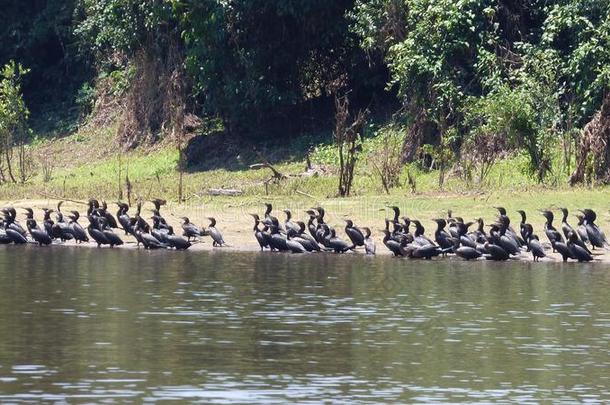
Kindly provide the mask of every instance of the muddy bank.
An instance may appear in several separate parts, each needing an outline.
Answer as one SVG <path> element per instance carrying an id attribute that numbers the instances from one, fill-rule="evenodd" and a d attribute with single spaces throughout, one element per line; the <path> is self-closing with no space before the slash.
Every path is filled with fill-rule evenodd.
<path id="1" fill-rule="evenodd" d="M 206 227 L 209 222 L 206 217 L 215 217 L 218 222 L 217 227 L 222 233 L 227 245 L 222 247 L 213 247 L 211 237 L 203 237 L 194 242 L 189 251 L 232 251 L 257 252 L 261 251 L 252 233 L 253 223 L 249 213 L 256 212 L 262 215 L 262 210 L 260 204 L 226 205 L 180 205 L 171 203 L 161 208 L 161 213 L 174 228 L 177 234 L 181 234 L 181 217 L 186 216 L 199 227 Z M 369 210 L 351 210 L 349 215 L 359 226 L 368 226 L 372 229 L 378 255 L 391 255 L 382 242 L 382 235 L 379 231 L 382 227 L 386 212 L 374 207 Z M 29 207 L 34 209 L 36 221 L 42 222 L 42 208 L 56 208 L 57 200 L 23 200 L 1 202 L 0 207 L 13 206 L 18 210 L 18 219 L 24 226 L 24 211 L 19 208 Z M 343 221 L 344 215 L 331 215 L 328 222 L 337 229 L 339 236 L 348 240 L 343 230 L 345 225 Z M 124 234 L 119 228 L 116 232 L 126 244 L 113 249 L 138 249 L 136 241 L 132 236 Z M 72 241 L 57 243 L 45 248 L 66 247 L 79 248 L 97 248 L 95 243 L 86 243 L 78 244 Z M 81 203 L 65 201 L 61 208 L 65 214 L 74 209 L 82 213 L 88 208 Z M 595 250 L 593 254 L 596 262 L 610 263 L 610 252 L 603 250 Z M 550 249 L 546 252 L 549 257 L 540 260 L 561 262 L 561 255 L 552 253 Z M 142 216 L 150 223 L 152 205 L 147 203 L 143 209 Z M 513 260 L 531 261 L 532 257 L 530 253 L 524 252 Z M 364 255 L 364 248 L 359 248 L 354 252 L 348 254 Z M 431 235 L 434 229 L 432 224 L 427 224 L 427 234 Z M 88 224 L 87 218 L 81 218 L 79 222 L 85 228 Z M 541 225 L 535 226 L 538 232 L 544 238 Z M 305 217 L 295 210 L 295 217 L 302 219 Z M 116 208 L 109 204 L 109 211 L 115 214 Z M 281 211 L 279 206 L 275 214 L 282 219 Z M 436 258 L 432 260 L 445 260 L 445 258 Z M 131 209 L 129 213 L 134 214 L 135 209 Z M 450 259 L 462 260 L 452 256 Z"/>

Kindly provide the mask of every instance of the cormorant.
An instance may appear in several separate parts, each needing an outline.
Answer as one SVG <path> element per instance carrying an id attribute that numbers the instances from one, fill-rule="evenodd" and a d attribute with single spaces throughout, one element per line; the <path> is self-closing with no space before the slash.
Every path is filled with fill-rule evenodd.
<path id="1" fill-rule="evenodd" d="M 294 235 L 293 239 L 302 244 L 305 249 L 311 252 L 316 251 L 320 251 L 321 249 L 317 241 L 311 236 L 305 232 L 305 225 L 302 221 L 298 221 L 295 223 L 299 225 L 299 232 Z"/>
<path id="2" fill-rule="evenodd" d="M 574 259 L 575 259 L 574 255 L 573 255 L 572 251 L 566 243 L 562 242 L 554 242 L 553 244 L 552 242 L 553 250 L 557 252 L 562 256 L 562 260 L 566 263 L 569 258 Z"/>
<path id="3" fill-rule="evenodd" d="M 458 238 L 453 237 L 445 231 L 446 221 L 445 219 L 439 218 L 434 220 L 437 224 L 437 228 L 435 232 L 435 240 L 438 245 L 446 252 L 452 252 L 459 247 L 460 242 Z"/>
<path id="4" fill-rule="evenodd" d="M 182 237 L 178 235 L 173 234 L 169 234 L 165 236 L 165 241 L 170 247 L 175 249 L 178 250 L 186 250 L 192 246 L 191 242 L 188 241 Z"/>
<path id="5" fill-rule="evenodd" d="M 336 253 L 344 253 L 349 250 L 354 249 L 349 244 L 340 238 L 336 236 L 335 230 L 325 225 L 325 238 L 327 243 L 324 245 L 331 249 Z"/>
<path id="6" fill-rule="evenodd" d="M 283 210 L 286 216 L 285 227 L 286 231 L 290 229 L 294 230 L 295 234 L 299 232 L 300 228 L 296 223 L 292 221 L 292 214 L 290 210 L 286 209 Z"/>
<path id="7" fill-rule="evenodd" d="M 520 228 L 520 233 L 522 238 L 526 241 L 528 240 L 528 234 L 526 220 L 526 214 L 524 210 L 517 210 L 521 217 Z"/>
<path id="8" fill-rule="evenodd" d="M 446 252 L 446 251 L 437 246 L 429 244 L 429 245 L 418 246 L 414 246 L 414 248 L 411 252 L 410 257 L 415 258 L 421 258 L 429 260 L 434 257 Z"/>
<path id="9" fill-rule="evenodd" d="M 5 217 L 5 228 L 7 231 L 11 229 L 21 235 L 25 238 L 27 234 L 26 230 L 17 222 L 16 217 L 17 214 L 15 208 L 9 207 L 2 210 Z"/>
<path id="10" fill-rule="evenodd" d="M 593 258 L 589 251 L 583 248 L 583 247 L 577 243 L 581 242 L 578 238 L 577 234 L 573 231 L 571 231 L 568 236 L 568 240 L 567 245 L 571 252 L 573 258 L 580 262 L 585 262 L 592 261 Z"/>
<path id="11" fill-rule="evenodd" d="M 510 258 L 509 253 L 505 251 L 502 247 L 492 243 L 486 242 L 484 246 L 487 252 L 486 259 L 490 260 L 499 261 L 505 261 Z"/>
<path id="12" fill-rule="evenodd" d="M 580 238 L 584 243 L 589 243 L 586 227 L 584 223 L 584 215 L 578 214 L 576 216 L 578 220 L 577 229 L 578 234 Z"/>
<path id="13" fill-rule="evenodd" d="M 507 226 L 506 227 L 505 234 L 509 237 L 515 240 L 515 241 L 519 247 L 527 245 L 526 243 L 520 235 L 516 233 L 510 225 L 510 220 L 504 207 L 494 207 L 498 210 L 499 214 L 499 221 Z"/>
<path id="14" fill-rule="evenodd" d="M 587 234 L 589 241 L 594 248 L 602 248 L 609 247 L 604 234 L 598 226 L 594 223 L 596 219 L 596 214 L 593 210 L 589 209 L 585 209 L 580 211 L 584 216 L 584 223 Z"/>
<path id="15" fill-rule="evenodd" d="M 287 234 L 286 245 L 289 250 L 293 253 L 306 253 L 307 251 L 303 245 L 297 241 L 291 238 L 296 235 L 296 231 L 294 229 L 290 228 L 287 227 Z"/>
<path id="16" fill-rule="evenodd" d="M 358 246 L 364 246 L 364 242 L 365 238 L 361 230 L 355 226 L 351 219 L 346 219 L 345 222 L 346 222 L 345 231 L 346 235 L 348 236 L 352 243 L 352 249 L 354 249 Z"/>
<path id="17" fill-rule="evenodd" d="M 109 243 L 110 247 L 118 246 L 123 245 L 124 242 L 121 239 L 117 234 L 113 232 L 106 222 L 106 216 L 98 218 L 99 228 L 105 236 Z"/>
<path id="18" fill-rule="evenodd" d="M 269 239 L 271 238 L 270 234 L 259 229 L 260 219 L 257 214 L 250 214 L 254 220 L 253 232 L 256 239 L 262 251 L 266 248 L 270 247 L 269 244 Z"/>
<path id="19" fill-rule="evenodd" d="M 376 253 L 376 246 L 374 241 L 371 237 L 371 232 L 370 228 L 366 227 L 361 228 L 365 231 L 364 240 L 365 251 L 367 255 L 375 255 Z"/>
<path id="20" fill-rule="evenodd" d="M 53 233 L 53 228 L 54 222 L 51 218 L 51 213 L 54 211 L 51 209 L 43 208 L 44 215 L 43 220 L 43 224 L 47 234 L 53 238 L 55 238 L 55 236 Z"/>
<path id="21" fill-rule="evenodd" d="M 432 245 L 436 246 L 435 245 L 435 243 L 429 238 L 425 236 L 425 229 L 419 220 L 413 220 L 411 221 L 414 225 L 415 223 L 416 230 L 415 228 L 414 238 L 412 243 L 414 243 L 419 246 Z"/>
<path id="22" fill-rule="evenodd" d="M 528 249 L 532 254 L 534 261 L 539 261 L 540 258 L 546 257 L 546 254 L 544 248 L 540 242 L 538 236 L 533 233 L 533 228 L 531 224 L 524 224 L 525 238 L 528 242 Z"/>
<path id="23" fill-rule="evenodd" d="M 191 238 L 197 239 L 199 237 L 203 235 L 203 233 L 201 229 L 190 222 L 190 219 L 187 217 L 182 217 L 183 222 L 182 226 L 183 232 L 183 236 L 187 238 L 187 242 L 188 240 L 190 243 Z"/>
<path id="24" fill-rule="evenodd" d="M 574 230 L 571 225 L 569 225 L 567 221 L 568 215 L 568 209 L 566 208 L 560 208 L 561 211 L 563 215 L 562 218 L 562 223 L 561 228 L 566 240 L 568 239 L 570 233 L 574 231 Z"/>
<path id="25" fill-rule="evenodd" d="M 273 250 L 280 251 L 285 251 L 289 250 L 286 243 L 287 239 L 279 231 L 279 226 L 277 220 L 274 216 L 271 220 L 272 223 L 269 226 L 270 231 L 271 235 L 269 242 L 270 247 L 273 252 Z"/>
<path id="26" fill-rule="evenodd" d="M 132 222 L 134 222 L 128 213 L 129 205 L 121 202 L 117 202 L 119 209 L 117 212 L 116 217 L 119 223 L 123 229 L 126 235 L 130 234 L 135 236 L 134 228 Z"/>
<path id="27" fill-rule="evenodd" d="M 163 243 L 150 234 L 142 231 L 136 226 L 135 232 L 137 241 L 142 244 L 145 249 L 154 250 L 162 248 L 166 248 L 170 246 Z"/>
<path id="28" fill-rule="evenodd" d="M 26 217 L 26 224 L 27 228 L 35 242 L 39 243 L 39 246 L 45 245 L 49 245 L 53 242 L 51 238 L 44 229 L 40 229 L 34 219 L 33 214 L 33 210 L 30 208 L 23 208 L 27 212 Z"/>
<path id="29" fill-rule="evenodd" d="M 384 234 L 383 243 L 394 255 L 395 256 L 405 256 L 405 253 L 403 249 L 404 248 L 403 244 L 398 242 L 395 240 L 391 238 L 390 231 L 387 229 L 383 229 L 382 231 Z"/>
<path id="30" fill-rule="evenodd" d="M 317 227 L 313 222 L 316 218 L 316 213 L 312 210 L 310 210 L 304 211 L 309 215 L 309 219 L 307 224 L 307 228 L 311 236 L 319 243 L 321 243 L 321 242 L 318 238 L 317 231 Z"/>
<path id="31" fill-rule="evenodd" d="M 547 210 L 541 211 L 542 215 L 547 219 L 544 226 L 545 233 L 552 246 L 555 242 L 563 244 L 564 240 L 562 236 L 556 229 L 552 224 L 554 217 L 553 212 Z M 554 245 L 553 247 L 554 251 L 555 249 Z"/>
<path id="32" fill-rule="evenodd" d="M 505 251 L 511 255 L 520 255 L 520 250 L 519 245 L 516 239 L 514 234 L 508 234 L 508 224 L 509 222 L 508 217 L 503 215 L 498 219 L 502 222 L 499 225 L 499 230 L 497 242 Z"/>
<path id="33" fill-rule="evenodd" d="M 455 254 L 459 257 L 460 257 L 466 260 L 473 260 L 481 257 L 482 253 L 478 251 L 474 248 L 469 246 L 461 246 L 455 250 Z"/>
<path id="34" fill-rule="evenodd" d="M 216 221 L 214 217 L 208 217 L 209 222 L 210 220 L 210 225 L 208 226 L 206 230 L 206 234 L 210 236 L 213 240 L 213 246 L 223 247 L 221 246 L 225 245 L 225 243 L 223 239 L 222 235 L 218 229 L 216 227 Z"/>
<path id="35" fill-rule="evenodd" d="M 69 222 L 69 226 L 71 230 L 71 234 L 72 234 L 77 243 L 85 242 L 89 242 L 89 239 L 83 227 L 79 224 L 78 220 L 80 217 L 79 211 L 71 211 L 71 215 L 69 217 L 71 221 Z"/>
<path id="36" fill-rule="evenodd" d="M 107 205 L 106 201 L 102 201 L 102 206 L 98 209 L 99 215 L 105 219 L 105 223 L 109 228 L 116 229 L 118 228 L 118 224 L 116 219 L 114 217 L 107 209 Z"/>
<path id="37" fill-rule="evenodd" d="M 110 242 L 104 233 L 100 228 L 99 217 L 92 215 L 88 215 L 89 224 L 87 229 L 90 237 L 97 243 L 98 248 L 104 245 L 109 245 Z"/>

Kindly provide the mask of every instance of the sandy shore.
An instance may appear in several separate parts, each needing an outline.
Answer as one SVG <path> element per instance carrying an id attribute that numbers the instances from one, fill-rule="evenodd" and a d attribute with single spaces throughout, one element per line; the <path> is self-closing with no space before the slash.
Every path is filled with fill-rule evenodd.
<path id="1" fill-rule="evenodd" d="M 189 250 L 196 251 L 233 251 L 254 252 L 261 251 L 252 233 L 253 223 L 250 212 L 262 215 L 263 207 L 248 205 L 216 205 L 212 206 L 168 204 L 162 208 L 161 213 L 174 228 L 177 234 L 181 233 L 181 217 L 186 216 L 197 226 L 206 227 L 209 222 L 206 217 L 214 217 L 218 220 L 217 227 L 222 233 L 227 245 L 223 247 L 213 247 L 211 238 L 203 237 L 199 241 L 195 241 Z M 373 208 L 359 212 L 353 208 L 349 214 L 359 226 L 368 226 L 372 229 L 378 255 L 389 255 L 390 253 L 382 243 L 382 235 L 379 231 L 383 226 L 383 221 L 387 213 L 381 210 Z M 19 208 L 29 207 L 34 209 L 36 221 L 42 222 L 42 208 L 56 208 L 58 202 L 54 200 L 28 200 L 26 201 L 10 201 L 0 202 L 1 207 L 11 206 L 16 208 L 18 212 L 18 220 L 23 223 L 25 219 L 24 211 Z M 334 216 L 329 209 L 328 222 L 336 228 L 340 237 L 347 239 L 343 231 L 344 225 L 343 219 L 345 215 Z M 122 238 L 125 244 L 114 249 L 137 249 L 136 241 L 131 235 L 126 236 L 122 230 L 116 230 L 117 234 Z M 75 209 L 83 214 L 86 210 L 86 206 L 75 202 L 65 201 L 61 208 L 64 215 Z M 603 250 L 597 250 L 593 252 L 596 262 L 610 263 L 610 252 Z M 97 247 L 94 243 L 77 244 L 71 240 L 67 242 L 55 244 L 52 246 L 81 247 Z M 292 207 L 295 217 L 301 221 L 305 217 L 301 210 L 309 207 Z M 549 258 L 541 259 L 543 261 L 561 261 L 561 256 L 552 253 L 550 249 L 546 251 Z M 151 214 L 152 204 L 146 204 L 143 210 L 143 217 L 148 220 Z M 532 257 L 530 253 L 524 252 L 516 259 L 531 261 Z M 115 214 L 117 209 L 115 204 L 109 204 L 109 211 Z M 79 221 L 83 227 L 88 226 L 88 220 L 82 217 Z M 427 234 L 433 234 L 433 224 L 429 223 L 427 227 Z M 283 219 L 283 214 L 279 206 L 275 216 Z M 363 248 L 358 248 L 356 252 L 347 254 L 364 254 Z M 542 241 L 545 239 L 542 229 L 537 228 Z M 134 213 L 135 209 L 131 208 L 130 213 Z"/>

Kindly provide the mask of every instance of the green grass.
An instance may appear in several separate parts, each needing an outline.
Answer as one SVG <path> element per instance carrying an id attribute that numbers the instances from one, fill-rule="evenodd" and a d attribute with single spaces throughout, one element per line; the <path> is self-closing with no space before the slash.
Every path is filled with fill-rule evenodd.
<path id="1" fill-rule="evenodd" d="M 218 209 L 229 207 L 260 207 L 262 200 L 275 201 L 278 206 L 293 206 L 304 209 L 316 203 L 324 204 L 332 210 L 359 218 L 377 221 L 388 214 L 386 205 L 398 204 L 406 214 L 428 220 L 435 216 L 444 215 L 449 208 L 468 219 L 480 216 L 491 218 L 495 213 L 493 205 L 503 205 L 516 216 L 515 209 L 524 209 L 529 212 L 533 223 L 541 223 L 542 217 L 535 212 L 540 209 L 566 206 L 571 209 L 589 207 L 598 210 L 601 218 L 606 219 L 608 212 L 606 201 L 610 201 L 610 189 L 605 187 L 596 189 L 580 188 L 572 189 L 567 186 L 567 170 L 559 170 L 544 184 L 539 184 L 527 174 L 527 159 L 521 155 L 498 161 L 482 184 L 467 181 L 450 171 L 442 188 L 438 184 L 439 171 L 424 171 L 414 163 L 403 169 L 399 187 L 392 189 L 389 195 L 384 193 L 381 184 L 370 163 L 369 154 L 381 147 L 380 137 L 370 136 L 365 139 L 357 167 L 352 198 L 337 199 L 336 150 L 324 141 L 329 136 L 317 135 L 311 138 L 296 140 L 290 143 L 288 149 L 296 151 L 295 144 L 310 144 L 315 141 L 320 142 L 312 154 L 312 162 L 325 166 L 327 174 L 313 177 L 299 176 L 305 169 L 304 156 L 270 151 L 272 156 L 285 156 L 284 161 L 276 164 L 277 169 L 289 177 L 285 180 L 263 184 L 271 176 L 268 169 L 220 169 L 183 174 L 183 194 L 187 205 L 205 204 Z M 155 150 L 120 153 L 112 146 L 113 129 L 105 129 L 97 132 L 79 132 L 63 139 L 67 147 L 51 153 L 55 162 L 51 181 L 44 183 L 41 173 L 24 185 L 3 184 L 0 188 L 0 200 L 6 201 L 57 197 L 84 200 L 95 197 L 112 201 L 119 198 L 119 187 L 126 200 L 125 177 L 127 173 L 132 186 L 132 198 L 141 197 L 147 199 L 159 196 L 176 203 L 178 192 L 177 152 L 172 145 L 158 146 Z M 241 197 L 209 197 L 208 190 L 212 188 L 230 188 L 244 190 Z M 406 183 L 408 170 L 416 181 L 416 192 L 412 193 Z M 72 165 L 64 149 L 69 150 L 71 155 L 81 157 Z M 33 149 L 47 147 L 48 143 L 43 142 L 32 145 Z M 108 149 L 103 153 L 94 153 L 104 148 Z M 119 184 L 119 169 L 122 177 Z"/>

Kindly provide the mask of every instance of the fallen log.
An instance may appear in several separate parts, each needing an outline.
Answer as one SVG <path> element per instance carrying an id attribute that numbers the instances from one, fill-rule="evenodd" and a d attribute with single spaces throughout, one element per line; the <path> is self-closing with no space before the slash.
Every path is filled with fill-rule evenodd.
<path id="1" fill-rule="evenodd" d="M 217 189 L 213 188 L 207 190 L 208 194 L 214 196 L 239 196 L 243 194 L 243 190 L 235 189 Z"/>

